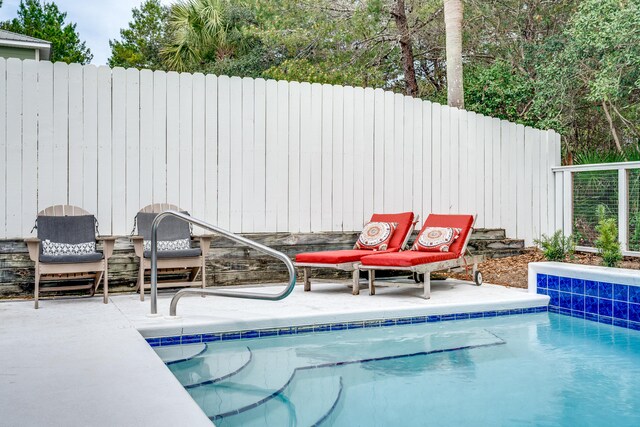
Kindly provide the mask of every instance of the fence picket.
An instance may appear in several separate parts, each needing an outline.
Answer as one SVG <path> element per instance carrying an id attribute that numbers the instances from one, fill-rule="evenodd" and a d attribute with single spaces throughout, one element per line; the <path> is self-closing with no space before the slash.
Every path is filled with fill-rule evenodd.
<path id="1" fill-rule="evenodd" d="M 22 152 L 21 167 L 22 197 L 20 211 L 18 215 L 21 219 L 21 226 L 20 235 L 28 236 L 33 226 L 26 216 L 29 212 L 33 218 L 37 213 L 37 147 L 38 143 L 37 114 L 37 99 L 38 95 L 37 90 L 37 62 L 28 60 L 23 62 L 22 97 L 23 95 L 22 110 Z"/>
<path id="2" fill-rule="evenodd" d="M 82 174 L 83 186 L 83 206 L 86 211 L 97 214 L 98 203 L 97 199 L 98 195 L 96 190 L 98 186 L 98 68 L 89 64 L 89 66 L 84 67 L 83 78 L 84 91 L 83 92 L 83 115 L 82 119 L 83 131 L 83 170 Z"/>

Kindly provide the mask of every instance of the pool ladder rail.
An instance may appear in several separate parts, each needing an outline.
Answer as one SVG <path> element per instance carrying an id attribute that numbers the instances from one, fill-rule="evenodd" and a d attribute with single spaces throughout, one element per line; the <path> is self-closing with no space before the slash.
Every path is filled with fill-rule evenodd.
<path id="1" fill-rule="evenodd" d="M 204 229 L 217 233 L 230 240 L 244 245 L 280 260 L 286 265 L 289 275 L 289 281 L 287 287 L 277 294 L 269 294 L 257 292 L 235 292 L 230 290 L 185 288 L 177 292 L 173 297 L 170 304 L 170 316 L 176 317 L 177 303 L 185 295 L 192 294 L 204 296 L 213 295 L 226 297 L 275 301 L 284 299 L 293 291 L 296 281 L 296 272 L 292 261 L 283 253 L 266 246 L 183 213 L 173 210 L 167 210 L 157 215 L 152 224 L 151 245 L 151 316 L 157 316 L 157 266 L 158 262 L 157 245 L 157 233 L 160 222 L 168 216 L 174 216 L 188 223 L 196 225 Z"/>

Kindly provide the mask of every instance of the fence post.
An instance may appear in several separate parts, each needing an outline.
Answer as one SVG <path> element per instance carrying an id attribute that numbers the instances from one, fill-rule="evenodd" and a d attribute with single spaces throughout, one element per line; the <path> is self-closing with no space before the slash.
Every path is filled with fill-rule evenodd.
<path id="1" fill-rule="evenodd" d="M 620 245 L 623 252 L 628 250 L 628 204 L 629 200 L 628 193 L 628 172 L 626 168 L 623 167 L 618 170 L 618 228 Z"/>
<path id="2" fill-rule="evenodd" d="M 572 171 L 566 170 L 563 173 L 563 235 L 568 236 L 572 234 L 573 208 L 573 198 Z"/>

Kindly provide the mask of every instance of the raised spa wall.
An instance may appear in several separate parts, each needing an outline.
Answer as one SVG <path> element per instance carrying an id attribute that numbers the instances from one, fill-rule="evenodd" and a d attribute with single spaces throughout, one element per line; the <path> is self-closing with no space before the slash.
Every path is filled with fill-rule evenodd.
<path id="1" fill-rule="evenodd" d="M 548 311 L 585 319 L 601 323 L 614 325 L 632 329 L 640 330 L 640 271 L 636 270 L 553 262 L 529 263 L 528 278 L 528 292 L 550 296 Z"/>

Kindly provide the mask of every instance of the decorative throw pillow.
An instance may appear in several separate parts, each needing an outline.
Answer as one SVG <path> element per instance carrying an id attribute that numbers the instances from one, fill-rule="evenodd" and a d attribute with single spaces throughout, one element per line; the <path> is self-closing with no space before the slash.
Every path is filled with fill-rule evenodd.
<path id="1" fill-rule="evenodd" d="M 96 251 L 96 246 L 95 242 L 90 242 L 74 244 L 51 242 L 48 238 L 42 242 L 42 253 L 45 255 L 55 256 L 72 255 L 81 255 L 95 253 Z"/>
<path id="2" fill-rule="evenodd" d="M 186 238 L 187 239 L 182 239 L 162 241 L 157 241 L 157 245 L 158 251 L 173 251 L 189 249 L 191 248 L 191 244 L 190 239 Z M 151 240 L 144 240 L 143 245 L 144 251 L 151 251 Z"/>
<path id="3" fill-rule="evenodd" d="M 397 227 L 398 223 L 380 222 L 369 222 L 364 228 L 355 245 L 355 249 L 363 249 L 377 251 L 383 251 L 388 249 L 388 245 Z"/>
<path id="4" fill-rule="evenodd" d="M 448 252 L 451 245 L 460 235 L 462 228 L 440 227 L 426 227 L 420 235 L 412 247 L 412 250 L 416 251 L 437 252 Z"/>

